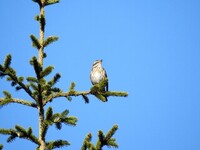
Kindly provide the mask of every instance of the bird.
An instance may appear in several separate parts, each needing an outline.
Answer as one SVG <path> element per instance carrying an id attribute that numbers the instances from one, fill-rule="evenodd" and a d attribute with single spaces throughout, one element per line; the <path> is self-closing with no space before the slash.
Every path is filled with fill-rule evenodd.
<path id="1" fill-rule="evenodd" d="M 107 78 L 107 74 L 105 70 L 102 65 L 103 60 L 101 59 L 99 60 L 95 60 L 92 66 L 92 69 L 90 75 L 90 79 L 92 84 L 94 85 L 99 83 Z M 104 92 L 108 91 L 108 81 L 107 83 L 102 91 Z M 105 97 L 106 99 L 107 102 L 107 97 Z"/>

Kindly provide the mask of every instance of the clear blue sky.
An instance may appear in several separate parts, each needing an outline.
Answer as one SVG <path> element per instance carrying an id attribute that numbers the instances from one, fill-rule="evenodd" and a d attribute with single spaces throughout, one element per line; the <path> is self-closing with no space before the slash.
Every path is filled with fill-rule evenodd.
<path id="1" fill-rule="evenodd" d="M 103 103 L 99 101 L 94 97 L 90 95 L 90 104 L 85 104 L 81 97 L 75 97 L 72 102 L 68 102 L 63 98 L 57 99 L 52 103 L 48 105 L 53 107 L 56 112 L 60 112 L 66 109 L 70 109 L 70 114 L 79 118 L 77 127 L 63 126 L 62 130 L 58 131 L 52 126 L 47 135 L 49 140 L 64 138 L 71 142 L 71 146 L 65 149 L 79 150 L 86 134 L 90 132 L 93 134 L 93 141 L 96 142 L 97 132 L 100 129 L 106 132 L 116 123 L 120 127 L 115 136 L 119 145 L 119 150 L 200 150 L 200 8 L 200 1 L 196 0 L 154 0 L 150 1 L 146 0 L 83 0 L 62 0 L 59 4 L 47 7 L 46 12 L 47 20 L 46 33 L 46 37 L 50 35 L 56 35 L 60 37 L 59 41 L 47 47 L 46 51 L 48 55 L 44 66 L 53 65 L 55 69 L 54 73 L 59 72 L 63 75 L 58 86 L 67 91 L 71 82 L 76 82 L 76 90 L 84 91 L 90 89 L 91 85 L 89 75 L 93 61 L 97 59 L 104 59 L 103 64 L 108 74 L 110 86 L 110 90 L 121 90 L 129 92 L 129 98 L 119 98 L 111 97 L 107 103 Z M 38 23 L 32 19 L 38 12 L 38 6 L 30 0 L 15 1 L 2 1 L 0 7 L 0 18 L 1 22 L 0 29 L 0 62 L 2 63 L 6 55 L 11 53 L 13 57 L 12 66 L 16 68 L 18 75 L 28 76 L 32 76 L 34 71 L 29 64 L 29 60 L 33 55 L 37 55 L 37 50 L 31 47 L 30 34 L 39 35 Z M 0 108 L 0 127 L 11 128 L 18 124 L 27 128 L 32 125 L 34 133 L 38 136 L 37 111 L 33 109 L 24 107 L 13 103 L 12 105 Z M 9 145 L 6 142 L 7 137 L 0 135 L 0 143 L 4 144 L 5 150 L 20 149 L 27 149 L 31 150 L 35 149 L 35 145 L 25 140 L 17 139 Z M 19 97 L 30 100 L 30 98 L 22 91 L 17 93 L 4 79 L 0 81 L 0 91 L 7 90 L 13 93 L 13 97 Z"/>

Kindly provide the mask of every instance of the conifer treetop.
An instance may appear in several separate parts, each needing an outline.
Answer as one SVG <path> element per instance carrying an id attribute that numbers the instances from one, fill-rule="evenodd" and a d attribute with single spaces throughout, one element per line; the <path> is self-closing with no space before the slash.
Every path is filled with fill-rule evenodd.
<path id="1" fill-rule="evenodd" d="M 39 30 L 39 38 L 32 34 L 29 36 L 32 42 L 32 46 L 38 51 L 38 56 L 33 56 L 30 61 L 30 64 L 36 74 L 26 77 L 18 75 L 16 70 L 11 66 L 12 58 L 11 54 L 8 54 L 5 58 L 4 62 L 0 66 L 0 78 L 6 78 L 7 81 L 10 82 L 12 87 L 16 89 L 16 91 L 22 90 L 29 96 L 30 100 L 19 98 L 14 98 L 9 91 L 3 91 L 4 97 L 0 98 L 0 108 L 4 106 L 12 103 L 16 103 L 22 105 L 34 108 L 38 113 L 38 128 L 39 126 L 38 136 L 33 134 L 33 130 L 30 126 L 28 129 L 16 124 L 14 128 L 8 129 L 0 128 L 0 134 L 6 135 L 8 136 L 7 143 L 11 142 L 18 138 L 26 139 L 36 144 L 37 145 L 36 150 L 49 150 L 71 145 L 69 141 L 60 139 L 49 141 L 46 140 L 47 133 L 50 126 L 55 126 L 56 129 L 61 130 L 63 125 L 76 126 L 78 121 L 77 117 L 69 115 L 69 110 L 65 110 L 60 112 L 54 112 L 52 107 L 44 108 L 47 104 L 61 97 L 65 97 L 68 101 L 72 101 L 72 97 L 81 96 L 85 102 L 85 103 L 89 103 L 89 99 L 88 95 L 94 95 L 98 99 L 103 102 L 105 102 L 105 97 L 115 96 L 118 97 L 124 97 L 128 96 L 128 92 L 114 91 L 105 91 L 100 90 L 108 83 L 108 78 L 98 84 L 92 86 L 89 90 L 83 91 L 79 91 L 75 90 L 75 85 L 76 85 L 73 81 L 66 92 L 55 85 L 61 77 L 60 73 L 57 73 L 49 80 L 46 79 L 52 72 L 54 68 L 53 66 L 44 67 L 44 60 L 47 56 L 45 49 L 48 46 L 59 39 L 57 36 L 50 36 L 44 39 L 46 22 L 45 13 L 45 7 L 55 4 L 59 2 L 59 0 L 32 0 L 39 5 L 39 14 L 35 18 L 36 21 L 38 21 L 40 27 Z M 88 134 L 85 139 L 81 148 L 83 150 L 101 150 L 105 146 L 117 148 L 118 145 L 113 137 L 114 134 L 119 127 L 115 124 L 108 132 L 107 134 L 104 134 L 103 131 L 99 130 L 98 135 L 98 139 L 96 145 L 91 143 L 92 135 Z M 0 144 L 0 150 L 4 147 Z"/>

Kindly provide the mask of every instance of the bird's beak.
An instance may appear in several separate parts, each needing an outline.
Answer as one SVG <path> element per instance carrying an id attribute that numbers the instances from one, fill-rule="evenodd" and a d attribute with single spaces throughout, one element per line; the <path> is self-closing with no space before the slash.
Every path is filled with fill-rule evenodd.
<path id="1" fill-rule="evenodd" d="M 101 58 L 100 62 L 102 63 L 103 61 Z"/>

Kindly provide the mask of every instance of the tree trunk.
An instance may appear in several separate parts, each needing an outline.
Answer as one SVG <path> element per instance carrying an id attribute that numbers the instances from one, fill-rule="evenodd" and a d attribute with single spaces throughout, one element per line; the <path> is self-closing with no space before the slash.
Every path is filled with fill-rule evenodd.
<path id="1" fill-rule="evenodd" d="M 44 131 L 44 109 L 42 93 L 41 88 L 40 82 L 38 85 L 39 92 L 38 99 L 39 105 L 38 109 L 39 117 L 39 137 L 40 145 L 39 150 L 45 150 L 46 148 L 45 138 Z M 40 11 L 40 43 L 41 47 L 40 48 L 38 51 L 38 63 L 39 63 L 42 68 L 43 66 L 44 49 L 43 43 L 44 41 L 45 20 L 45 15 L 44 6 L 45 0 L 41 0 Z"/>
<path id="2" fill-rule="evenodd" d="M 43 133 L 44 127 L 44 109 L 40 107 L 38 110 L 39 112 L 39 140 L 41 145 L 40 146 L 39 150 L 45 150 L 46 149 L 45 138 Z"/>

